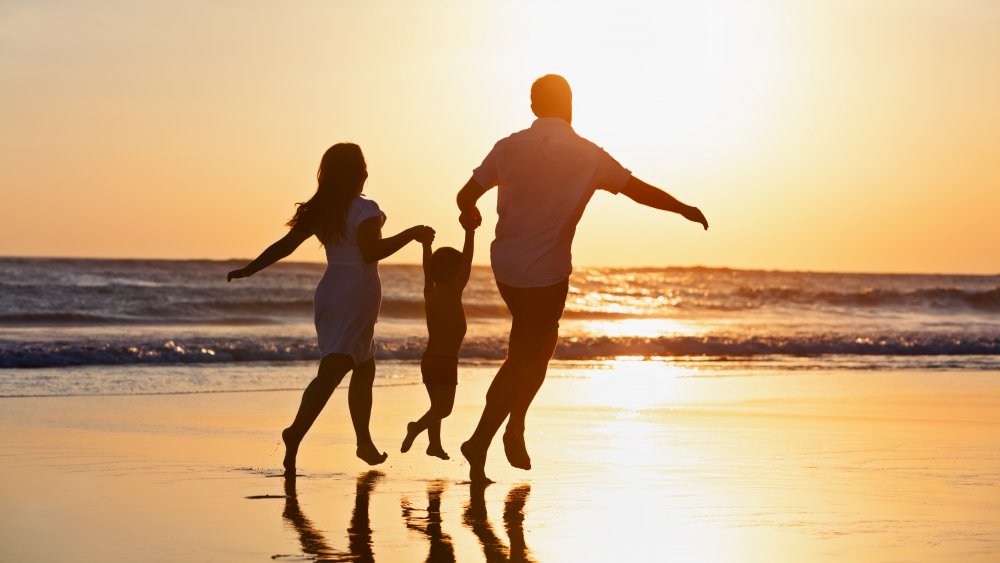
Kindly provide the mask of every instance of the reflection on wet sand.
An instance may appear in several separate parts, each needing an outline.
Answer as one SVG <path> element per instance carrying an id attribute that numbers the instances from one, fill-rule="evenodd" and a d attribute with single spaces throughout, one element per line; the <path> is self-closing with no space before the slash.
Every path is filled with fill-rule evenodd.
<path id="1" fill-rule="evenodd" d="M 470 500 L 463 514 L 462 523 L 477 536 L 483 549 L 485 559 L 488 563 L 497 562 L 532 562 L 524 537 L 523 523 L 524 519 L 524 509 L 530 489 L 530 485 L 524 484 L 516 486 L 509 491 L 504 504 L 503 518 L 505 529 L 510 540 L 509 549 L 496 534 L 488 518 L 485 499 L 485 489 L 488 484 L 472 483 L 470 487 Z"/>
<path id="2" fill-rule="evenodd" d="M 375 562 L 369 507 L 371 496 L 377 483 L 385 476 L 382 472 L 372 470 L 359 475 L 356 482 L 355 503 L 347 533 L 348 549 L 343 551 L 332 546 L 317 526 L 303 514 L 298 500 L 295 475 L 284 477 L 285 504 L 282 516 L 296 531 L 303 553 L 312 560 L 325 562 L 346 561 Z M 487 513 L 485 490 L 488 484 L 471 483 L 470 496 L 461 518 L 462 524 L 476 536 L 487 562 L 531 562 L 530 551 L 526 545 L 523 525 L 525 517 L 524 510 L 530 490 L 529 484 L 517 485 L 510 490 L 505 498 L 502 519 L 509 542 L 509 546 L 497 535 Z M 443 530 L 442 498 L 447 485 L 440 480 L 427 483 L 427 511 L 413 507 L 406 497 L 401 498 L 402 515 L 406 528 L 419 533 L 428 541 L 429 549 L 425 562 L 430 563 L 453 563 L 457 560 L 453 538 Z M 272 559 L 298 558 L 298 555 L 274 555 Z"/>
<path id="3" fill-rule="evenodd" d="M 411 507 L 407 498 L 401 499 L 402 514 L 407 528 L 421 533 L 426 536 L 429 542 L 429 551 L 425 562 L 430 563 L 454 563 L 456 559 L 451 537 L 442 530 L 441 499 L 446 484 L 442 481 L 433 481 L 427 485 L 428 504 L 426 517 L 414 515 L 418 510 Z"/>
<path id="4" fill-rule="evenodd" d="M 348 530 L 349 551 L 338 550 L 329 545 L 323 535 L 316 527 L 301 511 L 296 492 L 296 477 L 292 475 L 285 477 L 285 508 L 282 515 L 297 531 L 302 548 L 306 554 L 314 556 L 314 561 L 350 561 L 373 562 L 374 558 L 372 539 L 372 531 L 369 518 L 369 505 L 370 497 L 378 480 L 385 476 L 381 472 L 372 470 L 358 476 L 356 487 L 355 505 Z"/>

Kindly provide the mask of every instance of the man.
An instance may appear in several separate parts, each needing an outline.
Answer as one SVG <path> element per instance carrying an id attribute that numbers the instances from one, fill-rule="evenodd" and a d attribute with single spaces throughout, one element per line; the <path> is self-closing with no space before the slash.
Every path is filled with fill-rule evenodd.
<path id="1" fill-rule="evenodd" d="M 513 317 L 507 357 L 489 388 L 486 405 L 474 434 L 460 449 L 470 463 L 470 479 L 475 482 L 488 481 L 484 468 L 488 448 L 504 420 L 509 417 L 503 440 L 506 457 L 515 468 L 530 469 L 530 459 L 524 442 L 525 414 L 542 383 L 558 339 L 558 323 L 565 305 L 571 271 L 571 247 L 576 226 L 596 188 L 623 194 L 640 204 L 679 214 L 708 228 L 707 220 L 701 211 L 638 179 L 601 148 L 576 134 L 572 128 L 572 93 L 565 78 L 551 74 L 539 78 L 531 87 L 531 108 L 537 118 L 530 127 L 498 142 L 456 197 L 463 224 L 482 221 L 476 202 L 489 189 L 498 185 L 496 237 L 491 246 L 491 263 L 499 290 Z"/>

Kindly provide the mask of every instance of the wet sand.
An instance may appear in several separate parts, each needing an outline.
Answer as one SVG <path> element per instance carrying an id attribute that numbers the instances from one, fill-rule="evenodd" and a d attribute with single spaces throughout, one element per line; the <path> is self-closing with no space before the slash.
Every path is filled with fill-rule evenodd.
<path id="1" fill-rule="evenodd" d="M 398 453 L 406 423 L 421 415 L 428 402 L 413 365 L 383 364 L 380 373 L 395 374 L 401 384 L 376 388 L 372 430 L 377 444 L 391 456 L 376 472 L 356 458 L 344 391 L 336 393 L 299 452 L 299 476 L 292 483 L 280 476 L 281 449 L 278 434 L 297 407 L 299 391 L 237 393 L 0 399 L 0 561 L 305 561 L 310 560 L 449 561 L 650 561 L 995 561 L 1000 559 L 1000 374 L 985 372 L 753 372 L 680 369 L 660 361 L 556 364 L 529 417 L 528 442 L 535 469 L 525 472 L 507 467 L 499 440 L 491 451 L 486 472 L 498 482 L 485 488 L 471 487 L 457 447 L 475 425 L 493 366 L 463 367 L 455 410 L 443 427 L 443 443 L 454 458 L 447 462 L 425 456 L 426 438 L 420 436 L 409 454 Z"/>

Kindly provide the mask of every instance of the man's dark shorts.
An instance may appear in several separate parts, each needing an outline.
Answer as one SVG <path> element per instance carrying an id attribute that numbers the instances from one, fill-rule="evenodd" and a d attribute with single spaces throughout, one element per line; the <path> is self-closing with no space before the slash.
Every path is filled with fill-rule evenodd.
<path id="1" fill-rule="evenodd" d="M 497 282 L 498 289 L 513 317 L 515 324 L 515 330 L 530 332 L 542 332 L 558 328 L 558 323 L 563 313 L 568 293 L 568 279 L 551 286 L 523 288 L 513 287 Z"/>

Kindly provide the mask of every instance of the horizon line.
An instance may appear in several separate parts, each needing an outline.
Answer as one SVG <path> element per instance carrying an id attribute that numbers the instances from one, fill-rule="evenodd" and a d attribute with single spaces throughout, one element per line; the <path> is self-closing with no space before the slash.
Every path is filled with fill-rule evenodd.
<path id="1" fill-rule="evenodd" d="M 750 267 L 716 266 L 700 264 L 678 265 L 618 265 L 574 264 L 574 270 L 581 268 L 622 269 L 686 269 L 729 270 L 753 272 L 772 272 L 851 275 L 944 276 L 968 276 L 991 277 L 1000 276 L 1000 271 L 989 273 L 946 272 L 892 271 L 865 271 L 848 269 L 835 270 L 788 269 L 768 267 Z M 174 258 L 152 257 L 110 257 L 88 256 L 28 255 L 0 255 L 0 260 L 16 259 L 39 260 L 80 260 L 103 261 L 152 261 L 175 262 L 217 262 L 221 263 L 240 262 L 250 262 L 253 258 Z M 282 260 L 274 264 L 296 264 L 325 265 L 325 261 L 311 260 Z M 421 267 L 421 263 L 409 262 L 389 262 L 382 265 L 391 266 Z M 489 262 L 473 262 L 474 267 L 490 267 Z"/>

